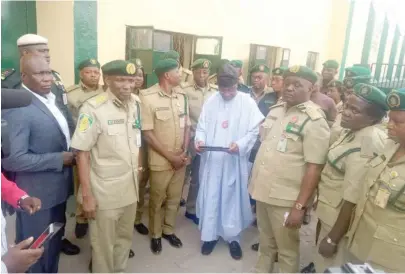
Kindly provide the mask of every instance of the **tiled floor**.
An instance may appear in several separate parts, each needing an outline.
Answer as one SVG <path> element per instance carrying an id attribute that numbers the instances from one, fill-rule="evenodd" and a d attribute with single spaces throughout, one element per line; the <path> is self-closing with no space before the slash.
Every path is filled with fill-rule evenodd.
<path id="1" fill-rule="evenodd" d="M 226 272 L 249 272 L 256 262 L 257 253 L 250 249 L 251 244 L 255 243 L 257 239 L 257 228 L 251 227 L 244 232 L 241 244 L 244 253 L 242 260 L 238 261 L 233 260 L 230 256 L 228 247 L 224 242 L 220 242 L 210 256 L 203 256 L 200 252 L 200 235 L 197 226 L 184 217 L 184 208 L 181 208 L 178 216 L 176 233 L 183 243 L 182 249 L 176 249 L 170 246 L 167 241 L 163 240 L 163 252 L 159 255 L 152 254 L 149 248 L 149 239 L 145 236 L 143 236 L 134 231 L 134 237 L 132 247 L 136 256 L 128 261 L 128 265 L 127 272 L 182 272 L 186 273 L 199 272 L 215 272 L 219 273 Z M 61 255 L 59 270 L 61 272 L 87 272 L 90 255 L 89 241 L 87 237 L 79 240 L 74 238 L 74 218 L 69 218 L 67 226 L 67 237 L 81 248 L 82 252 L 78 255 L 74 256 Z M 314 227 L 314 221 L 308 226 L 301 228 L 301 265 L 306 265 L 312 258 Z M 14 217 L 7 217 L 7 234 L 9 242 L 12 242 L 14 238 Z M 71 204 L 68 208 L 74 208 Z"/>

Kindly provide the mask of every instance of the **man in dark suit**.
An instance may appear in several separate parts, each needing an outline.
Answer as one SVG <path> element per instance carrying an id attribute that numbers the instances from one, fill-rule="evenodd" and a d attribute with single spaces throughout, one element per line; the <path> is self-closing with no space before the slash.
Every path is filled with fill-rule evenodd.
<path id="1" fill-rule="evenodd" d="M 50 63 L 50 57 L 48 43 L 48 39 L 44 37 L 34 34 L 25 34 L 18 39 L 17 42 L 18 49 L 21 57 L 28 55 L 36 55 L 44 57 L 49 65 Z M 51 91 L 55 96 L 56 104 L 60 110 L 66 117 L 72 136 L 76 125 L 73 120 L 70 112 L 68 106 L 66 91 L 60 75 L 56 71 L 52 70 L 53 82 L 51 86 Z M 21 76 L 19 72 L 14 69 L 8 69 L 3 71 L 1 77 L 1 87 L 5 88 L 16 89 L 21 88 Z M 80 252 L 80 248 L 66 239 L 64 239 L 62 243 L 62 249 L 61 251 L 68 255 L 75 255 Z M 73 181 L 72 183 L 72 195 L 73 193 Z"/>
<path id="2" fill-rule="evenodd" d="M 6 110 L 2 111 L 3 118 L 9 123 L 10 147 L 10 154 L 2 163 L 5 170 L 15 173 L 15 181 L 19 187 L 42 201 L 42 208 L 34 215 L 30 215 L 24 212 L 18 212 L 16 219 L 16 243 L 31 237 L 37 238 L 49 225 L 54 222 L 66 223 L 65 211 L 67 199 L 71 191 L 72 183 L 72 171 L 71 166 L 74 161 L 74 154 L 69 152 L 71 133 L 68 125 L 66 113 L 61 111 L 51 90 L 53 79 L 52 72 L 45 58 L 37 55 L 24 55 L 21 60 L 21 71 L 22 87 L 32 94 L 32 104 L 23 108 Z M 58 272 L 59 253 L 61 249 L 64 228 L 53 237 L 45 249 L 44 254 L 40 260 L 30 268 L 30 272 L 54 273 Z"/>

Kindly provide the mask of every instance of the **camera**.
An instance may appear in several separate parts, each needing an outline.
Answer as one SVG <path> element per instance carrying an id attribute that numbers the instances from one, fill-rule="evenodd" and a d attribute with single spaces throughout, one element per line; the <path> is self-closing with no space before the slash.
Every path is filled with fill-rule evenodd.
<path id="1" fill-rule="evenodd" d="M 5 89 L 1 88 L 1 109 L 3 110 L 28 106 L 32 100 L 32 96 L 29 92 L 24 90 L 10 89 Z M 1 159 L 8 157 L 10 153 L 10 143 L 8 131 L 8 126 L 7 121 L 1 119 Z"/>

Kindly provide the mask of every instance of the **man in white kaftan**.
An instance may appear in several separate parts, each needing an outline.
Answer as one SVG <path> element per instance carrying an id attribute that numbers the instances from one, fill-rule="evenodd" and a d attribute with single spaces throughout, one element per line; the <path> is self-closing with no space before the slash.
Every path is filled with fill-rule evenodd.
<path id="1" fill-rule="evenodd" d="M 259 126 L 264 118 L 257 105 L 249 95 L 237 91 L 238 76 L 235 69 L 230 65 L 225 65 L 218 75 L 219 92 L 207 100 L 203 107 L 197 127 L 195 140 L 196 150 L 201 153 L 200 171 L 199 175 L 200 185 L 197 201 L 197 215 L 200 220 L 199 227 L 203 243 L 202 254 L 207 255 L 211 253 L 214 248 L 219 236 L 229 243 L 231 256 L 235 259 L 239 259 L 243 256 L 239 243 L 240 232 L 251 224 L 253 219 L 247 186 L 249 174 L 249 155 L 259 133 Z M 223 147 L 225 151 L 213 151 L 201 146 Z"/>

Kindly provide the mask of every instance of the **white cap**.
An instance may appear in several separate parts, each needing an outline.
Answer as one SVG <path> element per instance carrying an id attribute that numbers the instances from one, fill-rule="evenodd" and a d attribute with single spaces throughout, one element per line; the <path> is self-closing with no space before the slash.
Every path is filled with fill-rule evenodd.
<path id="1" fill-rule="evenodd" d="M 48 44 L 48 39 L 38 35 L 34 34 L 26 34 L 22 36 L 17 40 L 17 46 L 24 46 L 42 44 Z"/>

